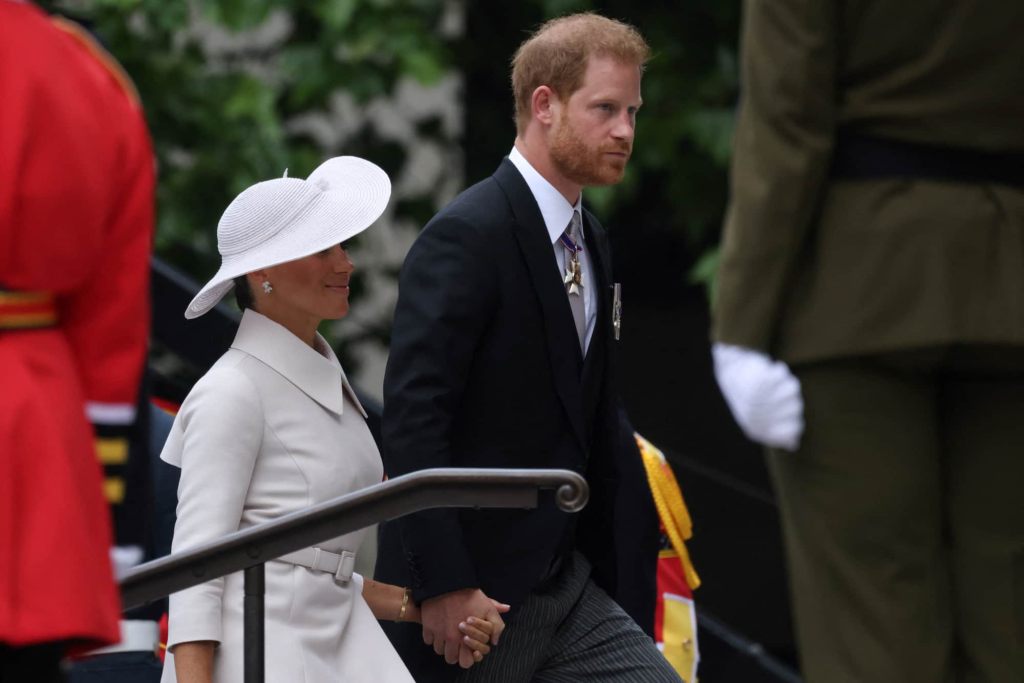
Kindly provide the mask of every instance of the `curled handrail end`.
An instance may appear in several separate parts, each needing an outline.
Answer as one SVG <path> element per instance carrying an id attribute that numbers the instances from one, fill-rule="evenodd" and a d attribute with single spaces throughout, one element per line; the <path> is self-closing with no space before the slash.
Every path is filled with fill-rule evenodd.
<path id="1" fill-rule="evenodd" d="M 584 508 L 588 501 L 589 497 L 589 488 L 585 480 L 581 477 L 571 480 L 559 486 L 556 492 L 555 500 L 559 508 L 566 512 L 578 512 Z"/>

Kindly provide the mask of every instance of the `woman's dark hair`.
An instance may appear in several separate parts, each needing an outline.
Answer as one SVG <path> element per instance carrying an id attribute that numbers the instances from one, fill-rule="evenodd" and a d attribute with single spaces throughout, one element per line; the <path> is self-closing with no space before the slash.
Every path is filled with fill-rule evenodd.
<path id="1" fill-rule="evenodd" d="M 247 308 L 255 310 L 253 295 L 247 279 L 247 275 L 242 275 L 233 279 L 235 300 L 240 310 L 244 311 Z"/>

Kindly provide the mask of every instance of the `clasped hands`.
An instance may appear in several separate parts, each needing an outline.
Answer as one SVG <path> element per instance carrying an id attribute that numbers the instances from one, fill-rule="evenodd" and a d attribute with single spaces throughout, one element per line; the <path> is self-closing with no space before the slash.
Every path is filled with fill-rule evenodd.
<path id="1" fill-rule="evenodd" d="M 423 640 L 450 664 L 458 664 L 463 668 L 468 668 L 490 653 L 490 645 L 497 645 L 505 625 L 500 615 L 509 611 L 509 606 L 489 598 L 480 589 L 466 588 L 443 594 L 423 601 L 420 606 L 420 614 L 423 630 Z"/>
<path id="2" fill-rule="evenodd" d="M 715 343 L 712 348 L 715 376 L 724 398 L 736 421 L 748 438 L 767 446 L 793 451 L 799 447 L 804 428 L 804 405 L 799 381 L 785 363 L 773 359 L 762 352 L 734 345 Z"/>

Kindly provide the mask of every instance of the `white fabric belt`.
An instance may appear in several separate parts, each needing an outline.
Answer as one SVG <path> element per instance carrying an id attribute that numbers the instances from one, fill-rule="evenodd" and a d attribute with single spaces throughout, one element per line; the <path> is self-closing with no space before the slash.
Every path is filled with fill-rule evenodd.
<path id="1" fill-rule="evenodd" d="M 354 569 L 356 554 L 345 549 L 339 554 L 323 550 L 317 547 L 303 549 L 281 556 L 278 560 L 288 563 L 305 567 L 317 571 L 333 574 L 335 579 L 338 583 L 345 584 L 349 582 Z"/>
<path id="2" fill-rule="evenodd" d="M 126 652 L 146 651 L 154 654 L 159 643 L 159 627 L 157 621 L 145 620 L 120 620 L 120 626 L 121 641 L 116 644 L 89 652 L 90 655 L 108 654 Z"/>

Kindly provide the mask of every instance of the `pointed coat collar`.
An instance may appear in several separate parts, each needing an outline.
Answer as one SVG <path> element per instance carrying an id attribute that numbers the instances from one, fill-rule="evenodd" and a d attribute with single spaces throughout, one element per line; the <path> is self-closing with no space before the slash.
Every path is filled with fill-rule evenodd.
<path id="1" fill-rule="evenodd" d="M 574 212 L 580 212 L 582 217 L 582 190 L 575 205 L 570 204 L 558 190 L 534 168 L 514 145 L 508 156 L 509 160 L 521 174 L 537 204 L 552 244 L 557 243 L 571 221 Z M 585 235 L 581 234 L 581 240 L 585 242 Z"/>
<path id="2" fill-rule="evenodd" d="M 347 391 L 351 400 L 365 419 L 366 414 L 347 379 L 333 350 L 320 334 L 316 334 L 316 342 L 326 356 L 306 344 L 283 326 L 250 309 L 246 309 L 231 347 L 256 358 L 274 370 L 323 407 L 339 416 L 343 414 L 344 398 L 343 391 Z"/>

